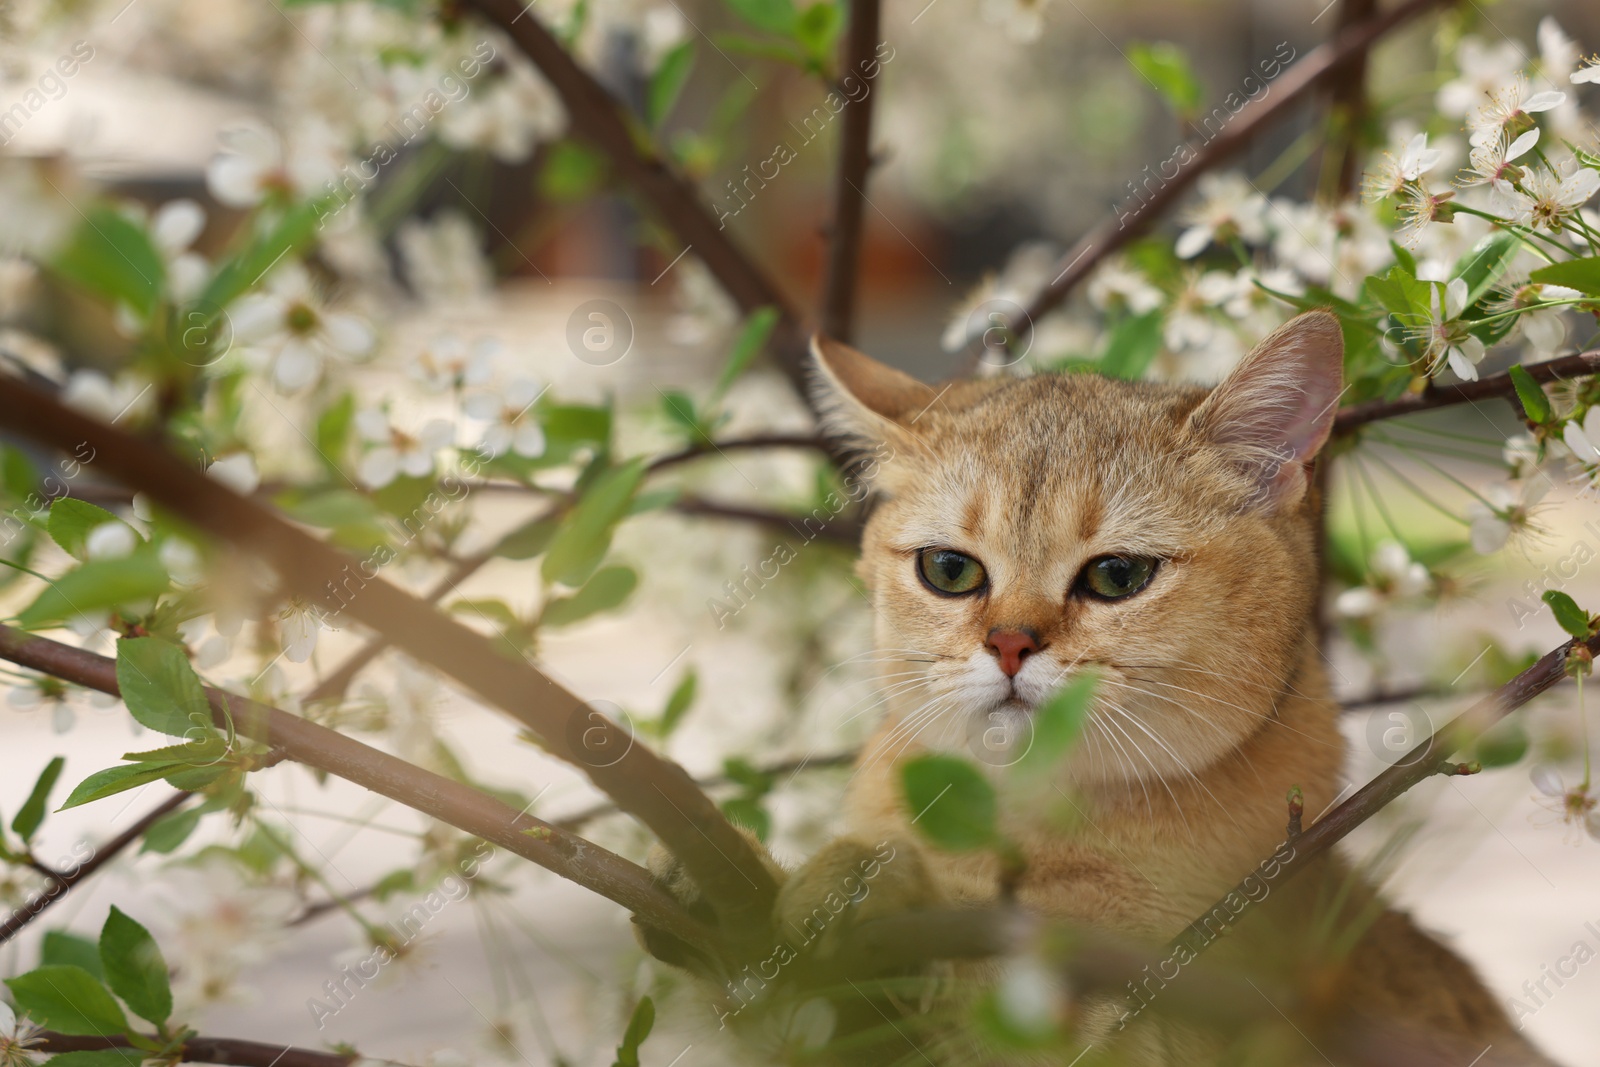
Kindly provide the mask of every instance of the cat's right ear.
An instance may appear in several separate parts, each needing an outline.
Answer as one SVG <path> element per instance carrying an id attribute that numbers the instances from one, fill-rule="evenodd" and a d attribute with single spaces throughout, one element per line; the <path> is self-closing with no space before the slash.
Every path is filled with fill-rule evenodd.
<path id="1" fill-rule="evenodd" d="M 938 395 L 933 388 L 838 341 L 816 333 L 812 339 L 812 397 L 826 434 L 869 449 L 881 444 L 899 441 L 907 434 L 906 425 L 934 402 Z"/>

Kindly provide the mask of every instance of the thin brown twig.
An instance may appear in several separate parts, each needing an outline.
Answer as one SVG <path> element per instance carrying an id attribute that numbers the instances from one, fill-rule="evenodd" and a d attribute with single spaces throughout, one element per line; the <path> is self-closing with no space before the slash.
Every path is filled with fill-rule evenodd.
<path id="1" fill-rule="evenodd" d="M 1487 376 L 1476 381 L 1443 386 L 1430 385 L 1420 393 L 1410 393 L 1393 400 L 1371 400 L 1341 409 L 1336 415 L 1333 430 L 1334 435 L 1347 434 L 1368 423 L 1480 400 L 1516 397 L 1516 388 L 1509 371 Z M 1592 350 L 1521 366 L 1534 381 L 1542 384 L 1600 373 L 1600 350 Z"/>
<path id="2" fill-rule="evenodd" d="M 1366 85 L 1369 51 L 1362 51 L 1348 58 L 1329 78 L 1328 97 L 1330 131 L 1323 158 L 1326 165 L 1337 166 L 1331 185 L 1334 202 L 1342 200 L 1352 192 L 1360 175 L 1362 128 L 1369 114 L 1369 103 Z M 1336 30 L 1341 32 L 1369 20 L 1376 11 L 1376 0 L 1342 0 L 1337 17 Z"/>
<path id="3" fill-rule="evenodd" d="M 678 935 L 701 945 L 716 946 L 714 935 L 655 885 L 647 871 L 613 853 L 464 784 L 416 766 L 335 731 L 267 705 L 208 686 L 206 694 L 219 727 L 229 721 L 241 735 L 274 747 L 282 756 L 366 788 L 530 860 L 631 910 L 652 925 L 679 931 Z M 0 658 L 112 696 L 118 695 L 116 660 L 0 624 Z"/>
<path id="4" fill-rule="evenodd" d="M 850 24 L 841 49 L 843 78 L 857 78 L 866 84 L 866 92 L 847 107 L 842 117 L 838 161 L 835 169 L 832 220 L 828 232 L 828 259 L 821 313 L 822 332 L 847 343 L 853 336 L 864 220 L 865 190 L 871 166 L 871 132 L 878 64 L 876 56 L 880 32 L 881 0 L 854 0 L 849 4 Z"/>
<path id="5" fill-rule="evenodd" d="M 776 894 L 776 881 L 748 843 L 679 765 L 663 759 L 529 662 L 377 576 L 360 583 L 352 598 L 340 599 L 351 576 L 361 574 L 361 563 L 193 469 L 156 444 L 79 413 L 46 394 L 13 379 L 0 377 L 0 422 L 17 435 L 65 449 L 91 447 L 96 465 L 112 478 L 147 493 L 152 500 L 205 533 L 260 557 L 276 571 L 286 589 L 384 633 L 397 647 L 433 667 L 535 732 L 550 752 L 582 769 L 594 784 L 652 830 L 678 858 L 727 926 L 753 938 L 763 937 Z"/>
<path id="6" fill-rule="evenodd" d="M 73 870 L 52 872 L 53 883 L 50 888 L 25 904 L 0 924 L 0 944 L 4 943 L 64 896 L 75 886 L 93 875 L 133 843 L 141 839 L 150 828 L 183 805 L 193 795 L 179 790 L 137 820 L 121 833 L 93 850 L 89 858 Z"/>
<path id="7" fill-rule="evenodd" d="M 766 306 L 776 307 L 781 316 L 772 336 L 772 347 L 779 366 L 806 398 L 806 334 L 798 310 L 759 263 L 740 249 L 702 201 L 693 184 L 656 151 L 636 118 L 597 80 L 584 70 L 537 17 L 528 16 L 523 0 L 462 0 L 462 4 L 501 28 L 539 69 L 560 97 L 567 112 L 572 133 L 590 143 L 606 156 L 615 172 L 697 256 L 744 313 Z"/>
<path id="8" fill-rule="evenodd" d="M 226 1067 L 347 1067 L 364 1058 L 358 1053 L 327 1052 L 242 1039 L 195 1037 L 184 1043 L 180 1057 L 183 1062 L 222 1065 Z M 132 1048 L 131 1042 L 123 1037 L 96 1037 L 68 1035 L 47 1031 L 39 1036 L 38 1049 L 54 1054 L 78 1051 L 97 1051 L 114 1048 Z M 392 1063 L 389 1067 L 404 1067 Z"/>
<path id="9" fill-rule="evenodd" d="M 1244 105 L 1211 139 L 1187 144 L 1191 160 L 1170 179 L 1161 174 L 1158 187 L 1142 200 L 1137 207 L 1110 218 L 1084 235 L 1058 262 L 1056 277 L 1033 298 L 1024 311 L 1024 322 L 1012 325 L 1019 332 L 1052 310 L 1103 261 L 1127 245 L 1182 196 L 1199 176 L 1246 147 L 1266 125 L 1287 114 L 1292 105 L 1344 68 L 1349 59 L 1364 54 L 1395 29 L 1433 9 L 1456 0 L 1408 0 L 1389 11 L 1338 33 L 1332 40 L 1312 50 L 1281 75 L 1264 97 Z M 976 339 L 967 350 L 969 363 L 974 363 L 982 352 Z"/>

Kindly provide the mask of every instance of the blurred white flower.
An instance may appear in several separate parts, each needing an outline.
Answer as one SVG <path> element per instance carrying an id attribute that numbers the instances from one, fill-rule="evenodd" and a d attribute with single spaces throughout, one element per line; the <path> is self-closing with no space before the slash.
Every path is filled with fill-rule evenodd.
<path id="1" fill-rule="evenodd" d="M 1587 57 L 1582 67 L 1571 74 L 1569 80 L 1575 84 L 1600 84 L 1600 55 Z"/>
<path id="2" fill-rule="evenodd" d="M 1164 298 L 1162 292 L 1152 284 L 1144 274 L 1128 265 L 1126 261 L 1119 258 L 1108 261 L 1096 269 L 1088 284 L 1088 295 L 1094 306 L 1102 310 L 1124 307 L 1133 314 L 1145 314 L 1161 306 Z"/>
<path id="3" fill-rule="evenodd" d="M 198 549 L 185 539 L 175 536 L 169 536 L 162 542 L 158 552 L 158 557 L 175 585 L 184 588 L 193 588 L 201 584 L 205 576 L 203 559 Z"/>
<path id="4" fill-rule="evenodd" d="M 1441 87 L 1435 101 L 1438 108 L 1446 116 L 1465 119 L 1488 95 L 1507 82 L 1520 71 L 1525 61 L 1522 51 L 1515 42 L 1506 39 L 1489 46 L 1476 36 L 1462 39 L 1456 54 L 1459 74 Z"/>
<path id="5" fill-rule="evenodd" d="M 431 419 L 414 435 L 397 430 L 384 412 L 374 409 L 361 409 L 355 416 L 356 428 L 363 438 L 374 445 L 361 459 L 358 470 L 359 478 L 372 489 L 382 488 L 401 474 L 413 477 L 424 477 L 433 472 L 435 453 L 451 444 L 454 438 L 454 426 L 446 419 Z"/>
<path id="6" fill-rule="evenodd" d="M 192 199 L 180 198 L 166 203 L 157 212 L 150 226 L 153 242 L 165 261 L 169 291 L 178 301 L 188 301 L 199 295 L 209 273 L 209 265 L 203 256 L 190 249 L 205 227 L 206 219 L 203 208 Z"/>
<path id="7" fill-rule="evenodd" d="M 1419 562 L 1413 561 L 1405 547 L 1395 541 L 1384 541 L 1374 549 L 1369 566 L 1366 584 L 1346 589 L 1335 600 L 1335 612 L 1347 618 L 1369 618 L 1388 604 L 1422 595 L 1430 587 L 1431 581 L 1427 568 Z"/>
<path id="8" fill-rule="evenodd" d="M 415 295 L 427 303 L 452 304 L 484 297 L 492 291 L 493 271 L 480 248 L 480 235 L 465 215 L 458 211 L 445 210 L 428 221 L 412 218 L 401 224 L 396 235 L 405 277 Z"/>
<path id="9" fill-rule="evenodd" d="M 480 438 L 479 449 L 492 458 L 502 455 L 509 451 L 526 458 L 536 458 L 545 452 L 546 440 L 537 416 L 531 412 L 532 406 L 545 390 L 537 381 L 523 376 L 511 381 L 503 391 L 478 393 L 468 398 L 464 404 L 467 414 L 488 423 Z"/>
<path id="10" fill-rule="evenodd" d="M 412 361 L 408 368 L 410 375 L 433 392 L 443 392 L 484 385 L 491 379 L 502 347 L 497 339 L 485 337 L 468 344 L 457 334 L 442 334 L 432 339 Z"/>
<path id="11" fill-rule="evenodd" d="M 1363 195 L 1369 201 L 1374 202 L 1396 194 L 1407 184 L 1418 180 L 1437 164 L 1442 154 L 1439 149 L 1428 149 L 1426 133 L 1417 133 L 1406 145 L 1399 157 L 1387 152 L 1379 163 L 1367 176 L 1363 184 Z"/>
<path id="12" fill-rule="evenodd" d="M 1519 433 L 1508 438 L 1502 450 L 1502 458 L 1510 470 L 1510 476 L 1514 479 L 1523 479 L 1537 470 L 1540 462 L 1540 452 L 1538 443 L 1532 435 L 1527 433 Z"/>
<path id="13" fill-rule="evenodd" d="M 239 981 L 253 966 L 262 962 L 283 938 L 298 905 L 294 893 L 281 887 L 248 883 L 238 863 L 220 856 L 165 869 L 155 893 L 165 906 L 165 913 L 154 916 L 158 939 L 170 958 L 184 961 L 174 975 L 173 991 L 179 1017 L 184 1017 L 206 1005 L 240 999 Z"/>
<path id="14" fill-rule="evenodd" d="M 1241 174 L 1235 172 L 1213 173 L 1201 175 L 1198 183 L 1201 202 L 1186 214 L 1190 224 L 1177 239 L 1174 252 L 1182 259 L 1193 259 L 1211 243 L 1229 244 L 1236 238 L 1250 244 L 1260 244 L 1267 239 L 1266 215 L 1269 205 L 1267 199 Z M 1438 160 L 1436 151 L 1431 159 Z"/>
<path id="15" fill-rule="evenodd" d="M 248 294 L 234 303 L 229 313 L 236 342 L 262 352 L 273 364 L 273 378 L 280 389 L 290 393 L 314 384 L 322 376 L 324 364 L 331 359 L 352 359 L 369 353 L 376 342 L 372 328 L 362 319 L 351 314 L 326 311 L 314 291 L 309 273 L 298 263 L 290 263 L 274 272 L 267 282 L 267 292 Z"/>
<path id="16" fill-rule="evenodd" d="M 443 110 L 438 121 L 438 137 L 443 143 L 456 148 L 486 150 L 501 162 L 516 163 L 527 159 L 536 145 L 559 137 L 568 125 L 566 113 L 553 89 L 530 63 L 516 56 L 508 56 L 503 72 L 491 82 L 477 86 L 469 97 Z"/>
<path id="17" fill-rule="evenodd" d="M 254 493 L 260 484 L 260 478 L 253 456 L 245 452 L 239 452 L 217 458 L 207 467 L 205 472 L 208 476 L 243 496 L 248 496 Z"/>
<path id="18" fill-rule="evenodd" d="M 338 175 L 341 162 L 337 135 L 321 121 L 308 122 L 296 130 L 295 142 L 287 153 L 277 132 L 248 119 L 225 127 L 219 134 L 219 150 L 205 169 L 208 187 L 213 196 L 226 206 L 243 209 L 254 207 L 270 194 L 301 195 L 319 191 Z"/>
<path id="19" fill-rule="evenodd" d="M 1542 532 L 1534 517 L 1536 507 L 1548 492 L 1550 485 L 1546 478 L 1537 477 L 1518 483 L 1517 487 L 1504 483 L 1496 483 L 1484 488 L 1482 500 L 1475 500 L 1468 505 L 1467 516 L 1470 521 L 1470 542 L 1477 553 L 1487 555 L 1499 551 L 1515 536 L 1535 535 Z"/>
<path id="20" fill-rule="evenodd" d="M 91 560 L 99 560 L 123 558 L 131 555 L 140 542 L 140 538 L 132 528 L 120 520 L 114 520 L 99 525 L 90 530 L 85 540 L 85 556 Z"/>
<path id="21" fill-rule="evenodd" d="M 277 619 L 286 657 L 292 662 L 299 663 L 306 662 L 314 652 L 322 627 L 321 611 L 300 597 L 291 597 L 277 615 Z"/>
<path id="22" fill-rule="evenodd" d="M 1600 813 L 1597 809 L 1597 798 L 1592 794 L 1586 774 L 1584 781 L 1570 789 L 1566 786 L 1560 773 L 1548 765 L 1538 765 L 1530 770 L 1530 778 L 1537 791 L 1546 799 L 1540 804 L 1560 817 L 1567 825 L 1580 827 L 1592 838 L 1600 842 Z"/>

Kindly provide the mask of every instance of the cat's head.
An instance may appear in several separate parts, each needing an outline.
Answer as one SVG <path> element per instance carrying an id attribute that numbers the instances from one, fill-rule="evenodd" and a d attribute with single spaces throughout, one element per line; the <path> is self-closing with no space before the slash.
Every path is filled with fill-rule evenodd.
<path id="1" fill-rule="evenodd" d="M 1303 654 L 1317 585 L 1311 462 L 1328 437 L 1341 388 L 1342 338 L 1334 316 L 1318 312 L 1300 316 L 1267 338 L 1216 389 L 1111 380 L 1088 374 L 1042 374 L 1028 378 L 929 386 L 832 340 L 814 342 L 816 394 L 827 431 L 876 454 L 871 477 L 879 501 L 866 527 L 859 571 L 870 588 L 890 704 L 905 723 L 903 737 L 937 749 L 970 749 L 982 758 L 1028 734 L 1028 715 L 1079 670 L 1092 668 L 1102 675 L 1090 728 L 1073 755 L 1073 775 L 1084 781 L 1180 775 L 1211 763 L 1264 725 Z"/>

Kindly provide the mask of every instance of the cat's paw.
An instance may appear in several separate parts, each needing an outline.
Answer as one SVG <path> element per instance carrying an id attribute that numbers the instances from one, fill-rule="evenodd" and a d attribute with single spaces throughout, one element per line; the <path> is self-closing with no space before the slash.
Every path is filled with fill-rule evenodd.
<path id="1" fill-rule="evenodd" d="M 824 955 L 832 953 L 858 923 L 897 913 L 936 907 L 944 902 L 936 883 L 931 877 L 921 847 L 901 837 L 876 840 L 847 836 L 830 842 L 782 884 L 775 913 L 778 936 L 800 951 L 816 951 Z"/>
<path id="2" fill-rule="evenodd" d="M 659 843 L 652 846 L 647 856 L 646 865 L 655 884 L 679 902 L 690 914 L 711 926 L 716 926 L 717 918 L 713 909 L 676 855 Z M 634 923 L 635 934 L 643 948 L 658 960 L 702 976 L 709 976 L 718 970 L 716 964 L 700 951 L 677 937 L 640 922 L 636 916 Z M 736 827 L 777 883 L 782 885 L 788 875 L 754 833 L 743 827 Z"/>

